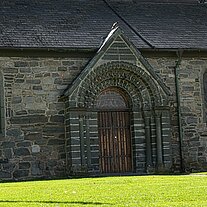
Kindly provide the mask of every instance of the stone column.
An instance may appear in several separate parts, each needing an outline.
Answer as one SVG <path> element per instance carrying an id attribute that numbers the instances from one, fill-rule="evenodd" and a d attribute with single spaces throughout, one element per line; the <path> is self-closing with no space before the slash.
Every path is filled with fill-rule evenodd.
<path id="1" fill-rule="evenodd" d="M 151 134 L 150 130 L 151 132 L 150 125 L 150 117 L 147 117 L 147 115 L 145 115 L 145 131 L 146 147 L 146 163 L 147 171 L 149 171 L 152 166 L 152 154 L 151 139 Z"/>
<path id="2" fill-rule="evenodd" d="M 81 154 L 80 152 L 81 158 L 81 164 L 83 168 L 86 164 L 85 156 L 85 152 L 84 147 L 85 149 L 84 138 L 84 116 L 80 116 L 79 121 L 79 125 L 80 141 L 80 150 Z"/>
<path id="3" fill-rule="evenodd" d="M 71 167 L 71 173 L 73 173 L 75 174 L 81 171 L 81 147 L 80 128 L 79 115 L 77 111 L 70 111 L 69 118 L 70 129 L 69 132 L 70 139 L 70 143 Z"/>
<path id="4" fill-rule="evenodd" d="M 155 115 L 156 130 L 156 134 L 157 150 L 157 166 L 158 170 L 161 170 L 163 167 L 163 159 L 162 144 L 162 138 L 161 129 L 162 131 L 161 126 L 161 112 L 156 112 Z"/>
<path id="5" fill-rule="evenodd" d="M 86 120 L 86 142 L 87 156 L 87 167 L 89 171 L 91 168 L 91 153 L 90 138 L 90 133 L 89 131 L 90 127 L 89 120 L 89 116 L 87 113 Z"/>

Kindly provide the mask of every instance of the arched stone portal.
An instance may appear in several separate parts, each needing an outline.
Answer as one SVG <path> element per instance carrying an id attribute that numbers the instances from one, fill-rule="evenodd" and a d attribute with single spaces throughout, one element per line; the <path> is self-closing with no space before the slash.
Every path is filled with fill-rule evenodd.
<path id="1" fill-rule="evenodd" d="M 112 62 L 95 68 L 87 75 L 70 95 L 67 100 L 66 118 L 67 151 L 68 173 L 123 173 L 127 172 L 146 173 L 157 171 L 169 171 L 171 164 L 170 124 L 169 109 L 167 105 L 167 96 L 162 88 L 150 74 L 144 68 L 138 67 L 132 64 L 123 62 Z M 126 123 L 128 128 L 124 133 L 128 134 L 129 139 L 127 143 L 128 150 L 122 151 L 121 147 L 117 149 L 114 148 L 115 142 L 117 135 L 112 131 L 120 125 L 121 121 Z M 113 126 L 113 115 L 117 120 L 122 116 L 120 120 L 114 123 L 118 126 Z M 106 136 L 108 140 L 105 143 L 108 147 L 102 145 Z M 117 155 L 114 150 L 118 150 L 124 152 Z M 127 161 L 120 160 L 122 155 Z M 122 114 L 116 113 L 122 110 Z M 104 133 L 109 135 L 99 135 Z M 109 159 L 110 155 L 114 158 Z M 107 127 L 111 129 L 108 132 Z M 113 101 L 109 99 L 113 97 Z"/>

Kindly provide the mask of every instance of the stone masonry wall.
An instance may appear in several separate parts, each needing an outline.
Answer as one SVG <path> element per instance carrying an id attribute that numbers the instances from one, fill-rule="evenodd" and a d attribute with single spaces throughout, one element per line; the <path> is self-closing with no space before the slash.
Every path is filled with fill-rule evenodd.
<path id="1" fill-rule="evenodd" d="M 1 83 L 4 89 L 4 104 L 5 114 L 4 116 L 5 128 L 0 138 L 0 178 L 9 180 L 12 179 L 27 179 L 57 177 L 62 177 L 66 175 L 65 160 L 65 145 L 64 104 L 59 99 L 65 89 L 77 75 L 86 63 L 88 59 L 66 58 L 34 58 L 12 57 L 0 57 L 0 68 L 2 75 L 3 83 Z"/>
<path id="2" fill-rule="evenodd" d="M 183 160 L 184 170 L 188 172 L 195 171 L 207 170 L 207 133 L 206 121 L 207 123 L 206 114 L 206 107 L 204 103 L 203 78 L 204 71 L 207 71 L 207 58 L 187 58 L 183 57 L 180 65 L 178 69 L 178 76 L 180 96 L 181 112 L 181 120 L 182 130 L 181 132 L 183 136 L 181 142 L 183 153 L 182 152 Z M 180 168 L 179 136 L 178 135 L 178 117 L 176 100 L 175 77 L 175 67 L 177 59 L 175 58 L 149 58 L 148 60 L 153 67 L 160 76 L 165 83 L 170 89 L 172 93 L 170 104 L 171 108 L 171 117 L 172 139 L 173 159 L 174 165 L 173 167 L 175 170 Z"/>
<path id="3" fill-rule="evenodd" d="M 66 167 L 64 111 L 65 105 L 58 99 L 63 91 L 84 67 L 89 59 L 82 58 L 37 58 L 15 57 L 0 57 L 0 69 L 2 77 L 1 89 L 1 102 L 3 102 L 4 111 L 3 132 L 0 136 L 0 178 L 5 180 L 20 179 L 48 178 L 51 177 L 61 177 L 67 175 Z M 183 58 L 179 70 L 179 84 L 181 104 L 182 124 L 183 141 L 182 139 L 183 158 L 185 169 L 189 171 L 202 170 L 207 170 L 207 131 L 205 114 L 206 110 L 203 97 L 203 75 L 207 68 L 207 58 Z M 177 106 L 175 92 L 175 79 L 174 68 L 176 64 L 177 58 L 164 57 L 166 58 L 150 57 L 148 61 L 159 75 L 163 81 L 170 89 L 172 93 L 170 102 L 171 118 L 171 123 L 173 170 L 180 170 L 180 164 Z"/>
<path id="4" fill-rule="evenodd" d="M 181 103 L 182 109 L 181 107 L 182 118 L 183 148 L 184 152 L 183 155 L 185 162 L 185 167 L 187 171 L 194 171 L 207 170 L 207 138 L 206 134 L 207 130 L 206 123 L 207 123 L 206 114 L 206 109 L 204 97 L 203 84 L 203 75 L 206 70 L 207 72 L 207 58 L 194 59 L 186 58 L 182 63 L 180 69 L 180 83 Z"/>

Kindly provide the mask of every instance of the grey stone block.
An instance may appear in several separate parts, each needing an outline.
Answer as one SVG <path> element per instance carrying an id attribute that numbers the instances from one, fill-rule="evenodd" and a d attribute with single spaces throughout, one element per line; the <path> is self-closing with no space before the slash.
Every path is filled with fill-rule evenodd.
<path id="1" fill-rule="evenodd" d="M 29 169 L 31 166 L 30 162 L 23 162 L 19 163 L 19 169 Z"/>
<path id="2" fill-rule="evenodd" d="M 185 91 L 194 91 L 194 87 L 190 86 L 184 86 L 181 88 Z"/>
<path id="3" fill-rule="evenodd" d="M 20 129 L 18 128 L 11 128 L 6 130 L 8 131 L 6 132 L 7 136 L 16 137 L 16 138 L 20 138 L 20 137 L 22 133 Z"/>
<path id="4" fill-rule="evenodd" d="M 48 144 L 49 145 L 64 145 L 65 144 L 65 140 L 55 139 L 49 139 Z"/>
<path id="5" fill-rule="evenodd" d="M 43 139 L 36 139 L 35 141 L 35 145 L 40 145 L 40 146 L 48 144 L 47 143 L 47 137 Z"/>
<path id="6" fill-rule="evenodd" d="M 20 68 L 20 73 L 31 73 L 31 69 L 29 68 Z"/>
<path id="7" fill-rule="evenodd" d="M 9 163 L 11 162 L 2 164 L 3 170 L 7 171 L 8 172 L 12 172 L 14 169 L 16 165 L 14 164 L 16 163 Z"/>
<path id="8" fill-rule="evenodd" d="M 33 141 L 38 140 L 42 138 L 42 134 L 40 133 L 30 133 L 25 136 L 25 140 L 32 140 Z"/>
<path id="9" fill-rule="evenodd" d="M 27 111 L 26 110 L 22 110 L 20 111 L 16 111 L 16 115 L 26 115 L 27 113 Z"/>
<path id="10" fill-rule="evenodd" d="M 187 123 L 190 124 L 197 124 L 198 120 L 197 117 L 188 117 L 187 119 Z"/>
<path id="11" fill-rule="evenodd" d="M 16 61 L 15 63 L 14 61 L 14 66 L 17 67 L 28 67 L 29 65 L 29 63 L 28 62 L 20 61 Z"/>
<path id="12" fill-rule="evenodd" d="M 26 80 L 26 83 L 29 84 L 40 84 L 41 82 L 41 80 L 39 79 L 30 79 Z"/>
<path id="13" fill-rule="evenodd" d="M 16 78 L 24 78 L 24 74 L 18 74 L 17 73 Z"/>
<path id="14" fill-rule="evenodd" d="M 15 146 L 15 142 L 10 141 L 6 141 L 1 143 L 3 144 L 1 145 L 4 149 L 7 148 L 13 148 Z"/>
<path id="15" fill-rule="evenodd" d="M 42 86 L 33 86 L 33 90 L 42 90 Z"/>
<path id="16" fill-rule="evenodd" d="M 43 133 L 47 133 L 46 134 L 48 133 L 49 134 L 53 133 L 51 134 L 65 133 L 65 129 L 64 126 L 47 126 L 43 128 Z"/>
<path id="17" fill-rule="evenodd" d="M 18 73 L 18 69 L 16 68 L 4 68 L 3 71 L 5 73 L 11 74 L 14 73 Z"/>
<path id="18" fill-rule="evenodd" d="M 71 66 L 75 64 L 75 62 L 73 61 L 63 60 L 62 63 L 63 66 Z"/>
<path id="19" fill-rule="evenodd" d="M 40 146 L 38 145 L 32 145 L 32 153 L 39 153 L 40 151 Z"/>
<path id="20" fill-rule="evenodd" d="M 50 121 L 53 122 L 64 123 L 64 116 L 58 115 L 53 115 L 55 116 L 51 116 Z"/>
<path id="21" fill-rule="evenodd" d="M 27 141 L 25 141 L 17 143 L 17 147 L 30 147 L 31 146 L 31 142 Z"/>
<path id="22" fill-rule="evenodd" d="M 60 77 L 60 73 L 52 73 L 52 77 Z"/>
<path id="23" fill-rule="evenodd" d="M 3 149 L 3 153 L 5 157 L 5 158 L 10 159 L 13 157 L 12 149 L 8 149 L 10 148 L 6 149 Z"/>
<path id="24" fill-rule="evenodd" d="M 33 61 L 29 62 L 29 64 L 30 67 L 35 67 L 39 66 L 39 62 L 37 61 Z"/>
<path id="25" fill-rule="evenodd" d="M 14 170 L 13 176 L 14 178 L 18 178 L 27 177 L 29 174 L 29 170 L 16 170 L 15 172 Z"/>
<path id="26" fill-rule="evenodd" d="M 28 148 L 20 147 L 22 148 L 18 148 L 14 150 L 15 157 L 16 156 L 25 156 L 30 155 L 30 152 Z"/>
<path id="27" fill-rule="evenodd" d="M 67 71 L 67 67 L 65 67 L 61 66 L 63 67 L 58 67 L 58 71 Z"/>
<path id="28" fill-rule="evenodd" d="M 62 84 L 63 80 L 61 78 L 57 78 L 54 80 L 54 84 Z"/>
<path id="29" fill-rule="evenodd" d="M 120 55 L 120 60 L 124 60 L 128 61 L 131 60 L 136 61 L 136 59 L 134 55 L 129 55 L 125 54 L 127 55 Z"/>
<path id="30" fill-rule="evenodd" d="M 46 116 L 42 115 L 30 115 L 26 116 L 16 116 L 11 118 L 11 123 L 14 124 L 24 124 L 39 123 L 44 123 L 48 121 L 48 118 Z"/>
<path id="31" fill-rule="evenodd" d="M 35 110 L 28 110 L 28 113 L 31 114 L 45 114 L 45 110 L 39 110 L 41 109 L 37 110 L 39 109 Z"/>
<path id="32" fill-rule="evenodd" d="M 53 168 L 57 165 L 57 161 L 55 160 L 49 160 L 47 164 L 47 165 L 49 168 Z"/>
<path id="33" fill-rule="evenodd" d="M 11 173 L 11 172 L 4 171 L 0 171 L 0 177 L 1 179 L 12 178 Z"/>
<path id="34" fill-rule="evenodd" d="M 39 163 L 38 162 L 34 162 L 33 164 L 32 162 L 31 173 L 33 175 L 41 175 L 42 173 L 42 171 L 39 167 Z"/>
<path id="35" fill-rule="evenodd" d="M 21 103 L 22 102 L 22 98 L 20 97 L 13 97 L 12 99 L 12 103 L 15 104 Z"/>
<path id="36" fill-rule="evenodd" d="M 19 79 L 15 79 L 15 83 L 24 83 L 24 79 L 18 78 Z"/>

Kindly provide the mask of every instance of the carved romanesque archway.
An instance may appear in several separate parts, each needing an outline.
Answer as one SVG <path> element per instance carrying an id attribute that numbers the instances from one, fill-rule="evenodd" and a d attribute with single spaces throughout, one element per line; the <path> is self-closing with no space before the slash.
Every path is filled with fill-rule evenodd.
<path id="1" fill-rule="evenodd" d="M 79 107 L 90 108 L 94 108 L 94 102 L 96 98 L 101 91 L 108 87 L 119 87 L 125 90 L 129 95 L 132 99 L 133 108 L 145 109 L 149 109 L 158 106 L 163 105 L 164 100 L 166 100 L 165 94 L 162 93 L 150 75 L 145 72 L 143 68 L 135 66 L 131 64 L 122 62 L 114 62 L 102 65 L 97 68 L 91 73 L 86 77 L 82 84 L 82 87 L 79 89 L 78 94 L 77 104 Z"/>
<path id="2" fill-rule="evenodd" d="M 69 109 L 70 137 L 70 141 L 69 146 L 72 153 L 70 161 L 72 168 L 72 172 L 77 171 L 77 166 L 78 166 L 88 172 L 95 172 L 99 173 L 103 170 L 100 169 L 100 158 L 101 154 L 100 147 L 100 137 L 98 133 L 99 129 L 98 120 L 98 113 L 99 109 L 96 108 L 97 101 L 101 94 L 106 90 L 110 88 L 115 89 L 126 94 L 131 112 L 130 125 L 131 149 L 133 168 L 132 166 L 131 171 L 141 173 L 169 168 L 170 164 L 170 153 L 168 149 L 167 154 L 164 149 L 170 148 L 169 127 L 169 112 L 167 104 L 167 96 L 161 85 L 158 82 L 145 68 L 139 67 L 129 63 L 121 62 L 113 62 L 111 63 L 104 64 L 95 68 L 86 76 L 75 90 L 69 97 L 68 101 Z M 80 151 L 73 154 L 75 147 L 79 144 L 80 146 Z M 79 158 L 79 165 L 75 164 Z M 77 133 L 77 126 L 79 131 L 79 136 Z"/>

